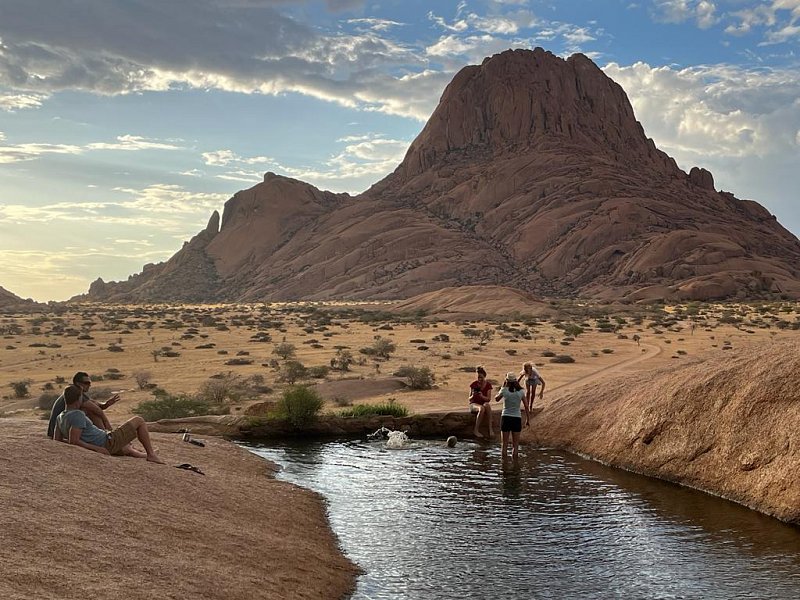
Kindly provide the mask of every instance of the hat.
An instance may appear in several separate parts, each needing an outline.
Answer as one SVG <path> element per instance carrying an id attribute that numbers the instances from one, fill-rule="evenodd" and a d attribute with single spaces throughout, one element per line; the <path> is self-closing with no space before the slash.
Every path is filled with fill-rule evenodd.
<path id="1" fill-rule="evenodd" d="M 517 381 L 517 376 L 516 374 L 512 372 L 508 372 L 506 375 L 506 381 Z"/>

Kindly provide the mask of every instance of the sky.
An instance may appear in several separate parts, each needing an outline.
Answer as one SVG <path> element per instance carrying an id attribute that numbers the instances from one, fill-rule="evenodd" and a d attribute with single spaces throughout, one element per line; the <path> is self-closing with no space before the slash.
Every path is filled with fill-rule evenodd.
<path id="1" fill-rule="evenodd" d="M 445 86 L 460 68 L 507 49 L 542 47 L 564 58 L 583 52 L 624 88 L 646 133 L 686 171 L 697 165 L 712 171 L 717 188 L 763 204 L 790 232 L 800 235 L 800 0 L 649 0 L 534 0 L 390 1 L 335 0 L 0 0 L 0 285 L 15 294 L 41 301 L 62 300 L 86 291 L 93 279 L 123 280 L 146 264 L 166 260 L 205 226 L 213 211 L 239 190 L 254 186 L 270 170 L 336 192 L 360 193 L 394 169 L 436 105 Z"/>

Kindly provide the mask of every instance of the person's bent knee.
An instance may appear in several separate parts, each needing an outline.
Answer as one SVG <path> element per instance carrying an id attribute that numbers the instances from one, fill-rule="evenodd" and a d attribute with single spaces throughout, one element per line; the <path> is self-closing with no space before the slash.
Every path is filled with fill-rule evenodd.
<path id="1" fill-rule="evenodd" d="M 141 416 L 136 416 L 132 418 L 131 418 L 129 422 L 135 427 L 137 428 L 146 422 L 144 420 Z"/>

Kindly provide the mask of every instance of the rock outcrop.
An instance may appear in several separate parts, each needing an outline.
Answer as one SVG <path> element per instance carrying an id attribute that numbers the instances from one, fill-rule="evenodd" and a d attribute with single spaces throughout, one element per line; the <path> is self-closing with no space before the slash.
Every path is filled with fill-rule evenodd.
<path id="1" fill-rule="evenodd" d="M 621 377 L 576 390 L 546 405 L 524 436 L 528 441 L 569 450 L 593 457 L 613 466 L 676 482 L 719 495 L 791 523 L 800 525 L 800 440 L 800 344 L 794 341 L 768 343 L 741 351 L 725 351 L 707 360 L 662 370 Z"/>
<path id="2" fill-rule="evenodd" d="M 0 310 L 15 310 L 29 308 L 37 306 L 37 303 L 30 299 L 24 299 L 9 291 L 0 286 Z"/>
<path id="3" fill-rule="evenodd" d="M 363 299 L 406 298 L 450 287 L 506 285 L 537 296 L 580 296 L 604 299 L 646 300 L 657 298 L 696 300 L 769 297 L 778 294 L 800 298 L 800 242 L 760 205 L 714 189 L 713 175 L 700 167 L 685 173 L 645 135 L 622 88 L 582 54 L 564 60 L 539 48 L 504 52 L 461 70 L 444 91 L 440 104 L 395 171 L 357 197 L 320 191 L 305 183 L 268 173 L 263 183 L 237 194 L 226 204 L 219 232 L 207 228 L 165 264 L 153 266 L 123 283 L 92 285 L 88 299 L 129 301 L 178 300 L 235 301 L 350 298 Z"/>

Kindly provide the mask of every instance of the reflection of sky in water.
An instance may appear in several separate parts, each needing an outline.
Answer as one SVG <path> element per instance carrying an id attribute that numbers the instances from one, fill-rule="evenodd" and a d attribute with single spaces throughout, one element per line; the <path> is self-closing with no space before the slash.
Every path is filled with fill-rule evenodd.
<path id="1" fill-rule="evenodd" d="M 279 477 L 321 492 L 329 501 L 329 517 L 346 553 L 365 570 L 354 598 L 487 598 L 491 596 L 549 598 L 577 597 L 674 598 L 800 598 L 800 531 L 737 505 L 688 489 L 618 471 L 563 453 L 525 449 L 518 465 L 501 462 L 498 448 L 462 443 L 452 450 L 439 443 L 411 441 L 404 449 L 387 450 L 385 442 L 291 443 L 251 450 L 285 467 Z"/>

